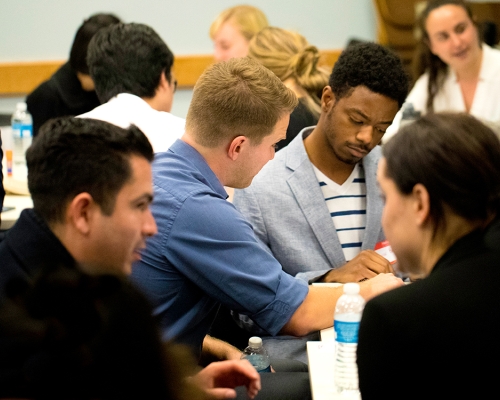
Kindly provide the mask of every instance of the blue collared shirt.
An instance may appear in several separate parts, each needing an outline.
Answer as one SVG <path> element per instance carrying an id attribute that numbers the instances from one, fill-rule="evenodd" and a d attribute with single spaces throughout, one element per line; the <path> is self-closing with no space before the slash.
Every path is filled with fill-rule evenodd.
<path id="1" fill-rule="evenodd" d="M 302 303 L 308 292 L 307 285 L 282 271 L 281 265 L 256 239 L 252 227 L 240 212 L 228 201 L 225 189 L 199 152 L 183 141 L 177 140 L 167 152 L 156 154 L 153 165 L 154 193 L 152 212 L 158 226 L 158 234 L 149 239 L 141 260 L 133 269 L 132 278 L 149 298 L 153 305 L 155 314 L 159 317 L 164 339 L 173 339 L 199 350 L 220 302 L 231 309 L 248 316 L 270 335 L 276 335 Z"/>

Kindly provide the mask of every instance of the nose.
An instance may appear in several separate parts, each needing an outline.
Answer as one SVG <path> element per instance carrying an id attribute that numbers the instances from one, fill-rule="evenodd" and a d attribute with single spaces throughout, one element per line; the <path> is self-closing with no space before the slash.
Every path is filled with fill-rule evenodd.
<path id="1" fill-rule="evenodd" d="M 453 46 L 458 47 L 461 43 L 461 38 L 459 34 L 452 34 L 450 37 L 451 42 Z"/>
<path id="2" fill-rule="evenodd" d="M 144 236 L 149 237 L 154 235 L 158 232 L 156 223 L 154 218 L 150 209 L 146 212 L 142 231 Z"/>
<path id="3" fill-rule="evenodd" d="M 363 126 L 358 133 L 356 137 L 358 141 L 359 141 L 366 145 L 371 143 L 373 139 L 374 135 L 374 127 L 367 125 L 369 126 Z"/>

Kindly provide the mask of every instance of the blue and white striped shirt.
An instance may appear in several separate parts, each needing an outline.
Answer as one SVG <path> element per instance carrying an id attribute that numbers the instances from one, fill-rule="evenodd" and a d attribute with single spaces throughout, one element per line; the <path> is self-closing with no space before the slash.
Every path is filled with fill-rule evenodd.
<path id="1" fill-rule="evenodd" d="M 315 172 L 329 211 L 347 262 L 360 253 L 366 226 L 366 185 L 364 171 L 361 163 L 358 163 L 349 177 L 341 186 L 330 179 L 314 166 Z"/>

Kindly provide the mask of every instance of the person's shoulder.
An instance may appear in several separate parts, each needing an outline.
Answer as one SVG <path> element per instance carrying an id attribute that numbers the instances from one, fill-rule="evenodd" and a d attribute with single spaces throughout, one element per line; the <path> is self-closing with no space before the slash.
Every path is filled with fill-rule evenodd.
<path id="1" fill-rule="evenodd" d="M 282 149 L 276 153 L 275 157 L 264 165 L 257 175 L 253 178 L 251 186 L 255 188 L 269 187 L 270 184 L 286 179 L 286 165 L 287 155 L 289 151 L 288 146 L 287 146 Z"/>
<path id="2" fill-rule="evenodd" d="M 198 195 L 217 196 L 217 194 L 212 188 L 206 177 L 200 170 L 198 166 L 184 154 L 180 154 L 174 151 L 169 150 L 156 153 L 153 165 L 153 176 L 155 195 L 155 199 L 153 206 L 158 202 L 172 201 L 183 203 L 188 199 Z M 171 146 L 175 148 L 178 141 Z"/>
<path id="3" fill-rule="evenodd" d="M 157 111 L 157 112 L 160 117 L 166 119 L 164 120 L 169 122 L 167 123 L 183 126 L 185 125 L 186 121 L 184 118 L 180 117 L 174 115 L 169 112 L 161 111 Z"/>
<path id="4" fill-rule="evenodd" d="M 50 102 L 59 99 L 58 91 L 53 81 L 50 79 L 43 82 L 38 86 L 29 94 L 27 95 L 26 100 L 28 107 L 28 111 L 33 105 L 44 104 L 46 102 Z"/>
<path id="5" fill-rule="evenodd" d="M 483 45 L 484 57 L 485 62 L 482 71 L 485 72 L 493 78 L 500 79 L 499 75 L 500 71 L 500 49 L 494 48 L 487 45 Z"/>
<path id="6" fill-rule="evenodd" d="M 376 145 L 362 160 L 362 164 L 365 169 L 368 168 L 375 166 L 375 168 L 382 157 L 382 150 L 381 145 Z"/>
<path id="7" fill-rule="evenodd" d="M 108 107 L 109 107 L 108 103 L 104 103 L 85 113 L 76 116 L 76 118 L 81 118 L 98 119 L 108 122 L 110 121 L 106 121 L 106 116 L 105 112 Z"/>

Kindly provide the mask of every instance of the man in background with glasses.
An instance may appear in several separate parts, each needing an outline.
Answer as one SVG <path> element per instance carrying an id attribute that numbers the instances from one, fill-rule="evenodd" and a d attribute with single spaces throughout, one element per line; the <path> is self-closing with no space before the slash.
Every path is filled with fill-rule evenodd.
<path id="1" fill-rule="evenodd" d="M 157 33 L 148 25 L 133 23 L 121 23 L 104 29 L 93 37 L 89 45 L 87 57 L 90 75 L 94 81 L 97 94 L 103 104 L 78 117 L 103 120 L 124 128 L 134 124 L 144 132 L 152 144 L 155 153 L 167 150 L 174 141 L 184 133 L 185 119 L 170 114 L 177 82 L 171 70 L 174 60 L 174 55 Z"/>

